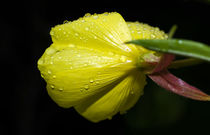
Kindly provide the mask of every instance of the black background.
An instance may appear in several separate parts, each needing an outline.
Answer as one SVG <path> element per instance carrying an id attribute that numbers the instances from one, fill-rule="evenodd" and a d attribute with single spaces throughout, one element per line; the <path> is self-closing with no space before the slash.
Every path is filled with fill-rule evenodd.
<path id="1" fill-rule="evenodd" d="M 116 115 L 111 121 L 107 120 L 96 124 L 88 121 L 82 117 L 73 109 L 63 109 L 59 107 L 51 100 L 46 91 L 44 81 L 40 76 L 37 66 L 37 61 L 47 47 L 52 43 L 49 33 L 51 27 L 62 23 L 66 20 L 72 21 L 82 16 L 86 13 L 99 13 L 116 11 L 120 13 L 126 21 L 138 21 L 147 23 L 153 26 L 157 26 L 161 29 L 167 32 L 173 24 L 178 24 L 178 29 L 175 35 L 176 38 L 184 38 L 199 41 L 210 45 L 210 23 L 209 18 L 210 8 L 210 4 L 203 2 L 184 0 L 186 1 L 170 1 L 166 2 L 140 1 L 136 3 L 133 1 L 120 2 L 117 8 L 97 8 L 104 3 L 99 1 L 95 3 L 96 8 L 91 8 L 73 7 L 76 5 L 80 6 L 80 3 L 53 1 L 47 1 L 9 1 L 1 6 L 1 32 L 0 47 L 1 51 L 0 55 L 1 61 L 1 88 L 1 132 L 5 134 L 28 135 L 42 135 L 57 134 L 61 135 L 84 134 L 128 134 L 132 135 L 139 134 L 170 134 L 195 133 L 200 134 L 209 133 L 210 109 L 210 103 L 195 101 L 183 98 L 162 90 L 148 79 L 148 84 L 145 88 L 145 93 L 134 108 L 124 115 Z M 210 94 L 210 63 L 206 63 L 199 65 L 177 70 L 171 70 L 171 72 L 206 92 Z M 129 3 L 130 7 L 119 7 L 119 5 Z M 132 4 L 138 6 L 132 8 Z M 112 5 L 110 1 L 109 6 Z"/>

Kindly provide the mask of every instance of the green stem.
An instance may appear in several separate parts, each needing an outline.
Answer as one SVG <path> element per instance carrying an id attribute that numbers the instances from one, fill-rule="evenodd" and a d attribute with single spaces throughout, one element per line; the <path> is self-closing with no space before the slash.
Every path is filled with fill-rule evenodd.
<path id="1" fill-rule="evenodd" d="M 168 38 L 171 39 L 174 35 L 177 29 L 177 25 L 173 25 L 169 31 Z"/>
<path id="2" fill-rule="evenodd" d="M 199 59 L 189 58 L 187 59 L 181 60 L 177 60 L 171 63 L 168 68 L 176 68 L 174 69 L 184 67 L 191 66 L 203 63 L 204 61 Z"/>

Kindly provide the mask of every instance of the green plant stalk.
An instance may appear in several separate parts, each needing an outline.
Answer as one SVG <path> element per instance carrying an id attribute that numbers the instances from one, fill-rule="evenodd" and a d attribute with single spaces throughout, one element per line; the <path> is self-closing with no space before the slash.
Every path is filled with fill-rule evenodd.
<path id="1" fill-rule="evenodd" d="M 203 63 L 204 63 L 204 61 L 199 59 L 189 58 L 188 59 L 178 60 L 175 61 L 170 64 L 168 68 L 169 68 L 172 69 L 170 68 L 175 69 L 185 67 L 197 65 Z"/>

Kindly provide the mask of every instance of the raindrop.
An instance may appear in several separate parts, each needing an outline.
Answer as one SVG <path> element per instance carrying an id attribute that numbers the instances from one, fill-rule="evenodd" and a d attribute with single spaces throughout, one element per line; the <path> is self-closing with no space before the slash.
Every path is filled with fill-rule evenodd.
<path id="1" fill-rule="evenodd" d="M 86 29 L 84 30 L 89 31 L 89 28 L 87 27 L 84 28 Z"/>
<path id="2" fill-rule="evenodd" d="M 96 15 L 93 16 L 94 19 L 98 19 L 98 16 Z"/>
<path id="3" fill-rule="evenodd" d="M 42 59 L 41 58 L 38 62 L 39 65 L 44 63 Z"/>
<path id="4" fill-rule="evenodd" d="M 97 36 L 94 36 L 94 39 L 97 39 Z"/>
<path id="5" fill-rule="evenodd" d="M 77 33 L 75 33 L 75 36 L 79 36 L 79 34 Z"/>
<path id="6" fill-rule="evenodd" d="M 63 22 L 64 24 L 69 22 L 70 21 L 66 20 Z"/>
<path id="7" fill-rule="evenodd" d="M 53 79 L 57 78 L 55 77 L 57 76 L 53 75 Z"/>
<path id="8" fill-rule="evenodd" d="M 69 44 L 68 47 L 73 48 L 76 46 L 73 44 Z"/>
<path id="9" fill-rule="evenodd" d="M 94 84 L 98 85 L 99 83 L 99 81 L 95 81 L 97 82 Z"/>
<path id="10" fill-rule="evenodd" d="M 93 83 L 95 81 L 92 79 L 90 79 L 90 83 Z"/>
<path id="11" fill-rule="evenodd" d="M 153 34 L 151 34 L 151 38 L 154 39 L 156 36 Z"/>
<path id="12" fill-rule="evenodd" d="M 87 13 L 83 16 L 86 17 L 90 17 L 92 15 L 89 13 Z"/>
<path id="13" fill-rule="evenodd" d="M 184 42 L 181 40 L 179 40 L 178 43 L 181 44 Z"/>
<path id="14" fill-rule="evenodd" d="M 121 56 L 120 59 L 122 62 L 126 62 L 127 58 L 126 60 L 126 56 Z"/>
<path id="15" fill-rule="evenodd" d="M 47 49 L 46 52 L 49 56 L 50 55 L 54 53 L 55 51 L 55 49 L 51 47 Z"/>
<path id="16" fill-rule="evenodd" d="M 62 86 L 61 88 L 58 89 L 61 93 L 63 90 Z"/>
<path id="17" fill-rule="evenodd" d="M 86 91 L 87 90 L 89 89 L 89 85 L 85 85 L 84 87 Z"/>
<path id="18" fill-rule="evenodd" d="M 53 89 L 56 87 L 53 85 L 50 86 L 52 90 Z"/>
<path id="19" fill-rule="evenodd" d="M 80 53 L 79 55 L 78 53 L 77 57 L 81 57 Z"/>
<path id="20" fill-rule="evenodd" d="M 51 74 L 52 73 L 49 69 L 48 72 L 48 74 Z"/>

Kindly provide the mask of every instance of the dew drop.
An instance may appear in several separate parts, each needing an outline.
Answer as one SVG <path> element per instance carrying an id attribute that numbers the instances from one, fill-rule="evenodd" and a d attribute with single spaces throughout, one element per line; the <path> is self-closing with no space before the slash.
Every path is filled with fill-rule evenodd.
<path id="1" fill-rule="evenodd" d="M 98 81 L 97 80 L 95 84 L 97 85 L 101 82 Z"/>
<path id="2" fill-rule="evenodd" d="M 78 53 L 77 57 L 81 57 L 80 53 L 79 55 Z"/>
<path id="3" fill-rule="evenodd" d="M 85 85 L 84 87 L 86 91 L 87 90 L 89 89 L 89 85 Z"/>
<path id="4" fill-rule="evenodd" d="M 96 15 L 93 16 L 94 19 L 98 19 L 98 16 Z"/>
<path id="5" fill-rule="evenodd" d="M 53 73 L 49 70 L 46 72 L 49 74 Z"/>
<path id="6" fill-rule="evenodd" d="M 53 79 L 57 78 L 56 77 L 56 75 L 53 75 Z"/>
<path id="7" fill-rule="evenodd" d="M 76 46 L 73 44 L 69 44 L 68 47 L 73 48 Z"/>
<path id="8" fill-rule="evenodd" d="M 120 59 L 122 62 L 126 62 L 127 58 L 126 60 L 126 56 L 121 56 Z"/>
<path id="9" fill-rule="evenodd" d="M 58 89 L 61 93 L 63 90 L 62 86 L 61 88 Z"/>
<path id="10" fill-rule="evenodd" d="M 113 38 L 113 35 L 111 34 L 108 35 L 110 36 L 108 37 Z"/>
<path id="11" fill-rule="evenodd" d="M 70 21 L 66 20 L 63 22 L 64 24 L 69 22 Z"/>
<path id="12" fill-rule="evenodd" d="M 181 44 L 184 42 L 181 40 L 179 40 L 178 43 Z"/>
<path id="13" fill-rule="evenodd" d="M 94 39 L 97 39 L 97 36 L 94 36 Z"/>
<path id="14" fill-rule="evenodd" d="M 50 86 L 52 90 L 53 89 L 56 87 L 53 85 Z"/>
<path id="15" fill-rule="evenodd" d="M 92 15 L 89 13 L 87 13 L 83 16 L 86 17 L 90 17 Z"/>
<path id="16" fill-rule="evenodd" d="M 55 31 L 52 31 L 50 33 L 52 37 L 55 33 L 53 32 Z"/>
<path id="17" fill-rule="evenodd" d="M 84 30 L 89 31 L 89 28 L 87 27 L 84 28 L 86 29 Z"/>
<path id="18" fill-rule="evenodd" d="M 42 59 L 41 58 L 38 62 L 39 65 L 44 63 Z"/>
<path id="19" fill-rule="evenodd" d="M 75 36 L 79 36 L 79 34 L 77 33 L 75 33 Z"/>
<path id="20" fill-rule="evenodd" d="M 55 49 L 54 49 L 50 47 L 50 48 L 47 49 L 46 52 L 49 56 L 50 55 L 54 53 L 55 51 Z"/>
<path id="21" fill-rule="evenodd" d="M 154 39 L 156 36 L 153 34 L 151 34 L 151 38 Z"/>
<path id="22" fill-rule="evenodd" d="M 41 77 L 44 78 L 44 74 L 41 73 Z"/>
<path id="23" fill-rule="evenodd" d="M 95 81 L 92 79 L 90 79 L 90 83 L 93 83 Z"/>

